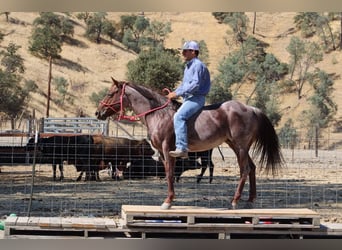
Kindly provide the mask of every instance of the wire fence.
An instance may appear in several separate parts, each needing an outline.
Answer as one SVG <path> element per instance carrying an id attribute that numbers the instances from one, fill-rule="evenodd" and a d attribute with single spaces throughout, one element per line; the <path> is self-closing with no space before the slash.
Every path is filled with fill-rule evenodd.
<path id="1" fill-rule="evenodd" d="M 0 217 L 15 213 L 22 216 L 30 213 L 31 216 L 116 216 L 120 214 L 122 205 L 160 205 L 166 196 L 167 192 L 166 182 L 162 174 L 159 174 L 160 166 L 152 161 L 141 161 L 139 167 L 144 168 L 151 165 L 157 169 L 158 174 L 135 178 L 134 174 L 113 177 L 109 168 L 99 171 L 100 181 L 75 181 L 79 174 L 74 165 L 64 165 L 64 181 L 53 181 L 51 164 L 36 164 L 34 174 L 34 184 L 32 178 L 33 171 L 32 162 L 27 161 L 27 153 L 24 149 L 28 139 L 27 137 L 10 137 L 2 136 L 0 145 L 2 150 L 0 157 Z M 323 219 L 335 222 L 342 222 L 342 151 L 338 149 L 327 150 L 323 149 L 283 148 L 282 150 L 286 163 L 282 170 L 275 176 L 267 176 L 257 168 L 257 198 L 255 208 L 308 208 L 319 212 Z M 214 172 L 214 181 L 210 184 L 207 170 L 201 182 L 197 183 L 196 176 L 200 173 L 199 165 L 194 166 L 189 170 L 184 172 L 179 181 L 175 183 L 176 198 L 175 205 L 210 207 L 231 209 L 230 203 L 235 191 L 239 176 L 239 169 L 237 165 L 236 158 L 231 149 L 225 145 L 221 145 L 220 149 L 224 156 L 224 160 L 216 147 L 213 154 Z M 113 137 L 120 136 L 140 138 L 146 137 L 146 132 L 141 126 L 121 124 L 112 127 L 108 134 Z M 249 184 L 247 181 L 239 207 L 243 208 L 248 197 Z"/>

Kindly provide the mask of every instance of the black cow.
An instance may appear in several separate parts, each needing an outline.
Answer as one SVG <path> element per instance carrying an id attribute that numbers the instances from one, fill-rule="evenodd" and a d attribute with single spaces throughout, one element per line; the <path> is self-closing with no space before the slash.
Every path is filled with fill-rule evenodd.
<path id="1" fill-rule="evenodd" d="M 197 183 L 200 182 L 206 169 L 209 167 L 210 175 L 209 182 L 211 183 L 213 179 L 213 173 L 214 165 L 212 161 L 212 155 L 213 149 L 209 150 L 200 152 L 189 152 L 189 159 L 178 159 L 177 157 L 174 173 L 175 179 L 178 183 L 180 177 L 185 171 L 190 170 L 197 169 L 201 168 L 201 172 L 197 177 Z M 165 172 L 163 163 L 159 159 L 158 161 L 151 159 L 150 155 L 147 157 L 141 157 L 132 161 L 130 167 L 124 171 L 124 178 L 134 178 L 138 179 L 148 177 L 165 177 Z"/>
<path id="2" fill-rule="evenodd" d="M 212 159 L 212 155 L 213 149 L 209 149 L 211 150 L 196 152 L 189 152 L 188 156 L 190 157 L 187 159 L 181 159 L 177 158 L 175 169 L 175 173 L 176 181 L 178 182 L 183 172 L 187 170 L 201 168 L 201 172 L 200 173 L 197 177 L 197 183 L 201 183 L 200 182 L 207 168 L 209 167 L 209 183 L 212 183 L 213 177 L 214 163 L 213 165 Z"/>
<path id="3" fill-rule="evenodd" d="M 80 175 L 81 177 L 84 170 L 88 173 L 92 173 L 98 171 L 98 167 L 95 163 L 90 157 L 93 151 L 93 146 L 94 144 L 92 136 L 88 135 L 73 135 L 71 136 L 54 136 L 43 138 L 39 138 L 37 144 L 37 153 L 36 162 L 44 164 L 52 164 L 53 168 L 53 179 L 56 180 L 56 165 L 60 165 L 59 166 L 61 173 L 60 180 L 64 179 L 63 170 L 63 164 L 65 160 L 69 164 L 75 165 L 77 171 L 82 173 Z M 27 150 L 31 152 L 34 150 L 34 138 L 31 138 L 27 145 Z M 80 176 L 76 179 L 79 180 Z"/>

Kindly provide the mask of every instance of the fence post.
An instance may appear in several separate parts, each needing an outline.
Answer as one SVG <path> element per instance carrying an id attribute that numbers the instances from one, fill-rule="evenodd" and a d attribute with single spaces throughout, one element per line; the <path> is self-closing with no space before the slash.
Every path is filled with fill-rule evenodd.
<path id="1" fill-rule="evenodd" d="M 44 120 L 45 122 L 44 118 L 40 118 L 40 125 L 39 132 L 42 133 L 44 132 Z"/>
<path id="2" fill-rule="evenodd" d="M 319 129 L 317 124 L 315 127 L 315 156 L 318 157 L 318 129 Z"/>

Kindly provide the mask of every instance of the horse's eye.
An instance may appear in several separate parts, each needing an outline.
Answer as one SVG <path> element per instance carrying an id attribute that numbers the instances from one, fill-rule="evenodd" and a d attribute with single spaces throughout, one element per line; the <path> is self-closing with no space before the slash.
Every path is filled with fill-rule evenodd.
<path id="1" fill-rule="evenodd" d="M 114 93 L 108 93 L 107 96 L 109 97 L 113 97 Z"/>

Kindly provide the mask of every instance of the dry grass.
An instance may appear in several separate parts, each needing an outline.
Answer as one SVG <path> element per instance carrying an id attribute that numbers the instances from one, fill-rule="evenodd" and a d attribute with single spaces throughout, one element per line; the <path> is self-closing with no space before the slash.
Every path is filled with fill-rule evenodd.
<path id="1" fill-rule="evenodd" d="M 167 186 L 165 179 L 157 177 L 151 177 L 144 179 L 125 179 L 118 181 L 111 179 L 106 170 L 100 172 L 100 182 L 74 182 L 79 174 L 72 165 L 64 165 L 64 171 L 65 179 L 61 182 L 52 180 L 51 165 L 37 164 L 35 168 L 36 173 L 34 183 L 32 209 L 31 216 L 102 216 L 111 217 L 119 214 L 121 210 L 121 205 L 129 204 L 134 205 L 160 205 L 166 196 Z M 336 151 L 321 151 L 318 158 L 313 157 L 314 152 L 309 150 L 297 150 L 293 152 L 285 150 L 283 152 L 287 163 L 285 169 L 275 176 L 267 176 L 257 168 L 257 199 L 254 208 L 309 208 L 319 213 L 321 217 L 321 222 L 331 222 L 342 223 L 341 202 L 342 198 L 341 161 L 341 155 Z M 175 185 L 176 198 L 175 205 L 221 208 L 231 209 L 230 203 L 238 183 L 239 171 L 234 154 L 228 147 L 221 148 L 225 156 L 224 162 L 221 158 L 218 151 L 214 150 L 213 161 L 215 166 L 213 184 L 208 183 L 208 169 L 199 185 L 196 182 L 196 175 L 200 173 L 199 169 L 186 171 Z M 2 166 L 2 172 L 0 176 L 0 218 L 11 213 L 15 213 L 19 216 L 26 216 L 32 181 L 32 166 L 28 165 L 20 166 Z M 244 209 L 248 196 L 249 182 L 246 182 L 239 207 Z"/>
<path id="2" fill-rule="evenodd" d="M 75 28 L 75 34 L 73 38 L 77 42 L 78 46 L 63 45 L 62 60 L 53 66 L 53 77 L 65 77 L 74 87 L 80 86 L 74 94 L 76 98 L 73 106 L 60 108 L 52 104 L 50 112 L 51 117 L 75 116 L 79 108 L 83 109 L 87 115 L 94 116 L 95 106 L 88 100 L 91 94 L 109 86 L 111 76 L 121 80 L 125 79 L 126 67 L 127 62 L 136 58 L 136 54 L 125 49 L 121 44 L 115 43 L 94 44 L 90 42 L 83 36 L 85 29 L 84 23 L 74 18 L 77 24 Z M 166 40 L 166 47 L 175 48 L 180 47 L 182 39 L 205 40 L 209 51 L 209 67 L 213 78 L 215 77 L 219 63 L 233 47 L 226 41 L 230 41 L 229 29 L 227 25 L 218 24 L 210 12 L 164 12 L 152 13 L 146 12 L 146 17 L 152 20 L 156 19 L 160 21 L 170 21 L 172 25 L 172 32 Z M 28 52 L 29 38 L 31 34 L 32 23 L 39 13 L 23 12 L 12 12 L 9 17 L 17 23 L 6 23 L 4 15 L 0 20 L 0 28 L 3 33 L 7 34 L 0 46 L 6 46 L 11 41 L 23 47 L 18 51 L 25 60 L 26 73 L 24 78 L 36 81 L 42 91 L 46 92 L 47 84 L 48 66 L 47 62 L 34 57 Z M 294 12 L 257 12 L 256 37 L 269 44 L 268 51 L 284 62 L 288 61 L 289 56 L 286 49 L 292 35 L 301 35 L 296 30 L 293 22 Z M 280 126 L 284 124 L 289 117 L 297 121 L 301 111 L 307 108 L 306 98 L 298 100 L 295 93 L 280 97 L 281 109 L 284 109 L 283 117 Z M 339 77 L 341 71 L 339 63 L 342 59 L 341 51 L 335 51 L 325 55 L 324 61 L 316 65 L 329 73 L 335 73 Z M 35 93 L 29 106 L 29 110 L 35 109 L 37 118 L 45 116 L 45 98 Z M 342 90 L 341 79 L 335 81 L 334 99 L 340 108 L 342 104 Z M 114 12 L 107 15 L 109 19 L 118 21 L 120 16 L 128 13 Z M 342 140 L 342 135 L 338 133 L 333 133 L 335 128 L 329 128 L 331 138 Z M 342 113 L 339 109 L 335 120 L 341 121 Z M 247 13 L 252 25 L 253 13 Z M 308 95 L 310 90 L 304 89 L 304 95 Z M 339 27 L 337 22 L 334 27 L 337 32 Z M 241 100 L 245 102 L 245 96 L 241 95 Z"/>

